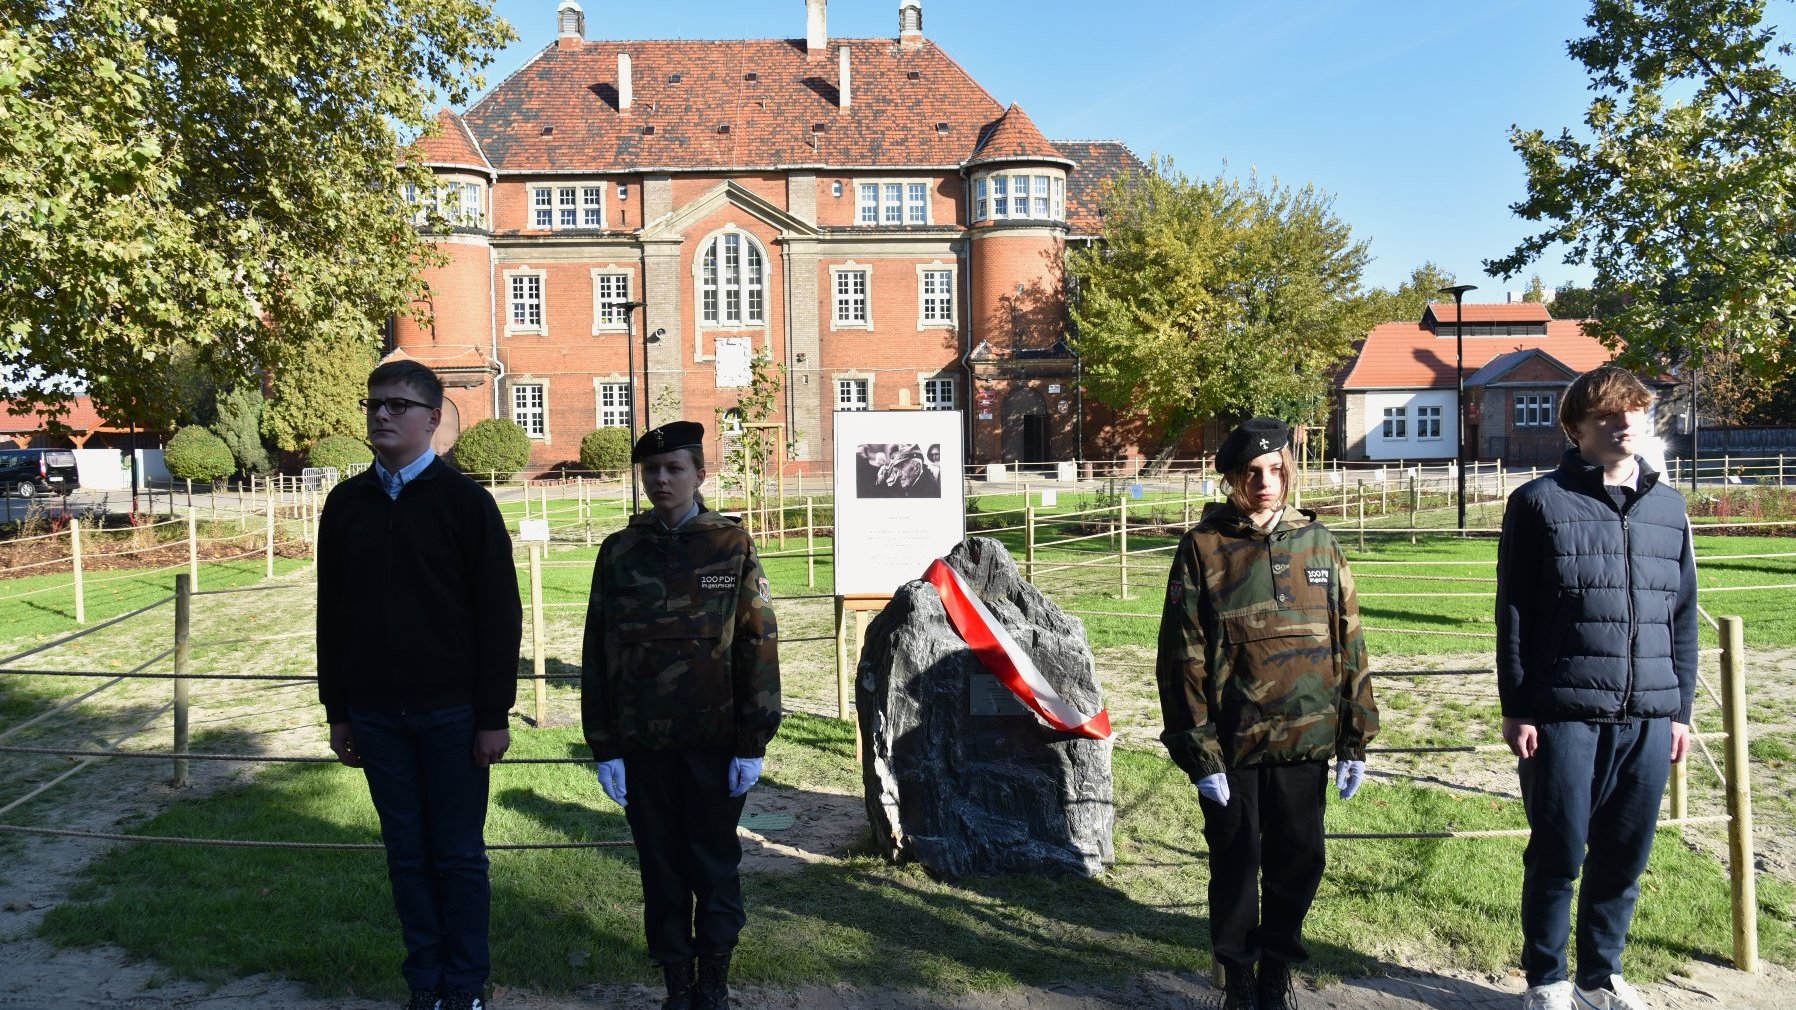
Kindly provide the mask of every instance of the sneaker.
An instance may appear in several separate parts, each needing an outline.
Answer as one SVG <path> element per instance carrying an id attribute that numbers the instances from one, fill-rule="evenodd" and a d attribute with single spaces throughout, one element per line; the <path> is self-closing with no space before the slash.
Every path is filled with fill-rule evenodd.
<path id="1" fill-rule="evenodd" d="M 416 989 L 411 991 L 410 997 L 403 1010 L 441 1010 L 441 1003 L 437 991 L 433 989 Z"/>
<path id="2" fill-rule="evenodd" d="M 1610 975 L 1608 987 L 1588 990 L 1578 986 L 1575 991 L 1577 999 L 1576 1010 L 1648 1010 L 1647 1005 L 1638 992 L 1619 975 Z"/>
<path id="3" fill-rule="evenodd" d="M 486 1010 L 486 1006 L 480 993 L 464 990 L 447 990 L 442 993 L 440 1005 L 440 1010 Z"/>
<path id="4" fill-rule="evenodd" d="M 1578 1010 L 1573 1002 L 1574 986 L 1570 981 L 1559 981 L 1531 987 L 1524 994 L 1524 1010 Z"/>

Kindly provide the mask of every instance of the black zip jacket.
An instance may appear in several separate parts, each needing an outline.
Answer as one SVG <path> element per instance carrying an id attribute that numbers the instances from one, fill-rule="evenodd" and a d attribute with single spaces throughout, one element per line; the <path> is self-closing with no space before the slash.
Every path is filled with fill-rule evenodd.
<path id="1" fill-rule="evenodd" d="M 439 458 L 404 486 L 396 499 L 389 498 L 373 467 L 339 484 L 326 499 L 318 531 L 317 651 L 319 695 L 330 723 L 347 722 L 349 706 L 392 711 L 424 711 L 471 703 L 479 730 L 504 729 L 516 696 L 521 636 L 521 606 L 510 538 L 491 494 Z"/>
<path id="2" fill-rule="evenodd" d="M 1638 493 L 1619 506 L 1604 489 L 1602 470 L 1571 451 L 1555 471 L 1522 485 L 1509 498 L 1502 529 L 1497 576 L 1497 677 L 1503 716 L 1538 721 L 1627 721 L 1668 716 L 1689 723 L 1696 680 L 1698 647 L 1696 571 L 1684 498 L 1641 461 Z"/>

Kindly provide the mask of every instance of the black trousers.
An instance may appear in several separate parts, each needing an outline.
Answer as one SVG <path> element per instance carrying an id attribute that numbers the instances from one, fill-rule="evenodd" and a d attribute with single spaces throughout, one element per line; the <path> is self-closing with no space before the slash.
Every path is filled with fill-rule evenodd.
<path id="1" fill-rule="evenodd" d="M 625 810 L 638 853 L 643 888 L 644 926 L 650 958 L 664 964 L 691 960 L 696 955 L 726 954 L 733 950 L 747 918 L 738 875 L 742 849 L 735 831 L 746 799 L 728 796 L 728 770 L 732 754 L 727 749 L 647 752 L 624 755 L 627 799 Z"/>
<path id="2" fill-rule="evenodd" d="M 1259 961 L 1304 962 L 1309 958 L 1301 939 L 1302 924 L 1320 883 L 1325 863 L 1323 820 L 1327 765 L 1319 761 L 1298 764 L 1248 767 L 1227 772 L 1231 797 L 1226 807 L 1201 798 L 1205 838 L 1209 846 L 1211 877 L 1209 885 L 1212 949 L 1217 961 L 1229 972 L 1247 972 Z"/>

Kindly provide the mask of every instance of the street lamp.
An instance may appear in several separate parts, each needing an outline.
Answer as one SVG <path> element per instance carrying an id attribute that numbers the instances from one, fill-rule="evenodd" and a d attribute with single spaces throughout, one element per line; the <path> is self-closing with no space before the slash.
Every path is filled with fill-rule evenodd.
<path id="1" fill-rule="evenodd" d="M 645 303 L 640 301 L 625 301 L 617 305 L 623 312 L 626 325 L 627 370 L 628 384 L 627 418 L 629 442 L 632 453 L 637 440 L 636 423 L 636 405 L 637 401 L 635 381 L 633 320 L 636 310 L 644 307 Z M 640 511 L 640 492 L 638 475 L 633 460 L 630 467 L 631 479 L 632 515 Z M 647 353 L 645 340 L 645 373 L 647 362 Z"/>
<path id="2" fill-rule="evenodd" d="M 1457 525 L 1463 537 L 1466 529 L 1466 418 L 1464 401 L 1463 304 L 1464 292 L 1476 289 L 1476 285 L 1462 284 L 1440 289 L 1438 293 L 1453 294 L 1455 305 L 1456 363 L 1456 429 L 1457 438 L 1456 459 L 1457 481 Z"/>

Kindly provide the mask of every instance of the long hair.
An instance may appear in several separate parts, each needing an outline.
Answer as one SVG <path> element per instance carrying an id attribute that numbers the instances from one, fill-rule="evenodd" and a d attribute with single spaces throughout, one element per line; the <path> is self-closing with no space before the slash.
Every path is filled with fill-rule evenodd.
<path id="1" fill-rule="evenodd" d="M 1250 515 L 1258 510 L 1246 494 L 1250 473 L 1248 465 L 1253 457 L 1236 468 L 1222 474 L 1223 487 L 1228 501 L 1245 514 Z M 1299 482 L 1300 476 L 1290 449 L 1288 445 L 1278 450 L 1283 473 L 1279 506 L 1282 507 L 1288 503 Z"/>

